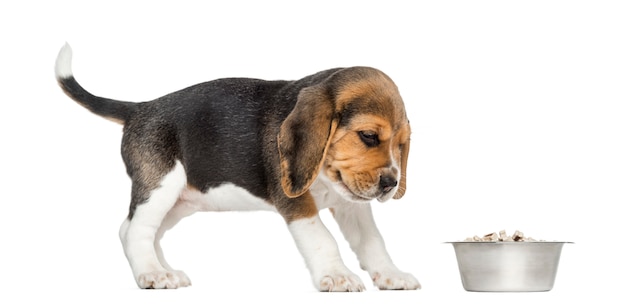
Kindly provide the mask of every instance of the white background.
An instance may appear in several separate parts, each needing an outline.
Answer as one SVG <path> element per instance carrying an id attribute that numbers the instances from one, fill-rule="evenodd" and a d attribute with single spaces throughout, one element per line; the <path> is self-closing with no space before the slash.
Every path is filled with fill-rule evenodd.
<path id="1" fill-rule="evenodd" d="M 460 302 L 491 304 L 549 304 L 579 301 L 624 304 L 624 205 L 626 201 L 626 9 L 620 1 L 385 1 L 299 1 L 206 1 L 200 5 L 181 0 L 169 5 L 158 1 L 13 1 L 0 9 L 0 119 L 2 175 L 0 304 L 64 301 L 85 304 L 240 304 L 262 302 L 277 304 L 428 304 Z M 120 126 L 92 115 L 67 98 L 56 85 L 53 73 L 54 58 L 65 40 L 74 47 L 74 75 L 90 92 L 107 97 L 133 101 L 149 100 L 199 82 L 221 77 L 242 76 L 270 79 L 296 79 L 331 67 L 361 65 L 378 67 L 393 78 L 402 92 L 413 128 L 407 194 L 402 200 L 374 204 L 375 215 L 394 261 L 422 281 L 422 291 L 396 292 L 377 291 L 359 267 L 340 234 L 336 236 L 347 265 L 361 276 L 369 290 L 359 294 L 327 294 L 315 292 L 304 265 L 280 216 L 268 212 L 197 214 L 185 220 L 163 240 L 168 261 L 191 276 L 193 287 L 171 291 L 144 291 L 136 288 L 116 233 L 127 212 L 130 184 L 119 156 Z M 536 238 L 576 242 L 564 247 L 554 290 L 542 293 L 470 293 L 462 288 L 452 247 L 444 242 L 499 230 L 520 230 Z M 338 233 L 326 210 L 323 215 L 329 229 Z"/>

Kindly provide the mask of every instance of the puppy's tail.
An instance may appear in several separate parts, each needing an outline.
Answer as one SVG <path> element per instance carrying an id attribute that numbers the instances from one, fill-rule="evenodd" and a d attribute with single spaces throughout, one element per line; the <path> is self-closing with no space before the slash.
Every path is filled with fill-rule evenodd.
<path id="1" fill-rule="evenodd" d="M 55 72 L 57 80 L 60 86 L 68 96 L 93 113 L 115 122 L 125 124 L 135 111 L 137 103 L 126 102 L 109 99 L 93 95 L 84 89 L 74 78 L 71 65 L 72 61 L 72 48 L 66 43 L 61 49 L 56 59 Z"/>

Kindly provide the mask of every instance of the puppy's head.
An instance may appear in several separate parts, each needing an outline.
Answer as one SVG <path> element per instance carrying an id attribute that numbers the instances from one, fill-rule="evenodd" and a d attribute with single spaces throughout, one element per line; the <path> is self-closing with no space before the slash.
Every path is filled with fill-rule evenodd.
<path id="1" fill-rule="evenodd" d="M 344 199 L 355 202 L 366 202 L 376 199 L 386 201 L 392 197 L 398 199 L 402 197 L 406 189 L 406 169 L 410 140 L 410 128 L 402 100 L 396 86 L 390 78 L 376 69 L 363 67 L 357 67 L 339 70 L 319 84 L 301 90 L 295 108 L 282 124 L 278 140 L 281 163 L 281 182 L 285 194 L 290 197 L 297 197 L 306 192 L 319 173 Z"/>

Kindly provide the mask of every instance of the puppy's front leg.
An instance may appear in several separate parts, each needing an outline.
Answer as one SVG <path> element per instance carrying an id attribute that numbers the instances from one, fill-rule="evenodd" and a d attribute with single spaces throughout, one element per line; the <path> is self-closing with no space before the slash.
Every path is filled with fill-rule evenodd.
<path id="1" fill-rule="evenodd" d="M 360 204 L 358 205 L 352 205 L 336 207 L 332 209 L 334 217 L 338 223 L 341 230 L 353 251 L 356 253 L 362 268 L 369 273 L 375 285 L 381 290 L 402 289 L 409 290 L 420 289 L 421 285 L 415 277 L 409 273 L 404 272 L 397 268 L 391 259 L 387 251 L 382 237 L 374 221 L 370 204 Z"/>
<path id="2" fill-rule="evenodd" d="M 364 291 L 364 286 L 359 277 L 349 270 L 342 261 L 335 239 L 321 221 L 320 217 L 317 214 L 312 217 L 294 220 L 289 223 L 288 227 L 294 239 L 299 250 L 303 256 L 307 266 L 310 271 L 315 287 L 321 291 L 341 291 L 345 292 Z"/>

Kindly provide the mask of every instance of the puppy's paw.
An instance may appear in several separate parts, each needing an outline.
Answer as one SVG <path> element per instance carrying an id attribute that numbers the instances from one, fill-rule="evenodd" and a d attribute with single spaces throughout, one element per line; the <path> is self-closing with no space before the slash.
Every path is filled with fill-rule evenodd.
<path id="1" fill-rule="evenodd" d="M 174 289 L 182 287 L 190 286 L 191 282 L 185 273 L 181 271 L 170 270 L 166 271 L 155 271 L 147 273 L 140 274 L 137 279 L 137 283 L 140 288 L 149 289 Z"/>
<path id="2" fill-rule="evenodd" d="M 421 289 L 421 285 L 417 279 L 413 275 L 397 270 L 393 270 L 395 271 L 374 272 L 372 278 L 375 286 L 382 290 L 412 290 Z"/>
<path id="3" fill-rule="evenodd" d="M 325 292 L 360 292 L 366 290 L 364 285 L 358 276 L 348 271 L 348 272 L 338 273 L 323 276 L 319 282 L 319 290 Z"/>

